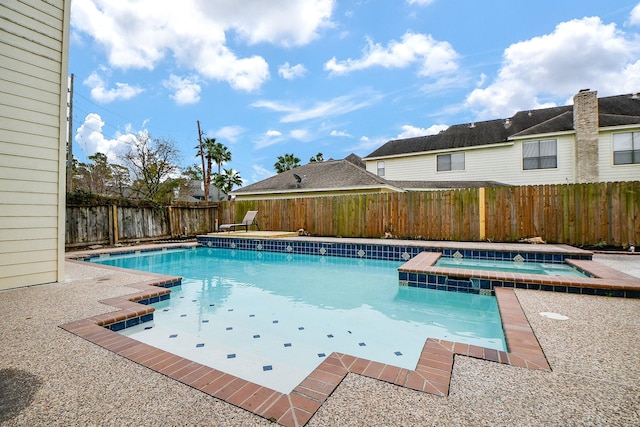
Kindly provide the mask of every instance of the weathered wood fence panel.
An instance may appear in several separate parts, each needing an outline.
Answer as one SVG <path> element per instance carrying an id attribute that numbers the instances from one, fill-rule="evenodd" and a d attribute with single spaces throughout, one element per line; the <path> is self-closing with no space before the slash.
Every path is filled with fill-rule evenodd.
<path id="1" fill-rule="evenodd" d="M 623 246 L 640 245 L 640 181 L 628 182 L 486 188 L 483 192 L 481 207 L 480 189 L 462 189 L 442 191 L 366 194 L 342 196 L 221 202 L 220 215 L 224 222 L 236 222 L 241 220 L 247 210 L 259 210 L 258 220 L 262 229 L 293 231 L 303 228 L 314 235 L 353 237 L 381 237 L 387 232 L 399 237 L 432 240 L 444 240 L 513 242 L 524 238 L 538 236 L 550 243 L 563 243 L 580 246 L 603 245 Z"/>
<path id="2" fill-rule="evenodd" d="M 157 208 L 123 207 L 118 209 L 118 241 L 124 241 L 142 239 L 151 239 L 171 236 L 169 229 L 168 209 L 165 207 Z"/>
<path id="3" fill-rule="evenodd" d="M 218 205 L 205 205 L 192 203 L 163 207 L 138 207 L 111 205 L 83 206 L 68 205 L 66 209 L 66 231 L 65 242 L 67 247 L 121 243 L 202 234 L 215 230 L 218 217 Z"/>
<path id="4" fill-rule="evenodd" d="M 259 210 L 258 219 L 261 229 L 292 231 L 304 229 L 314 235 L 377 238 L 389 233 L 396 237 L 409 239 L 513 242 L 522 238 L 538 236 L 550 243 L 563 243 L 580 246 L 603 245 L 623 246 L 640 245 L 640 181 L 632 182 L 508 187 L 419 192 L 366 194 L 304 198 L 226 201 L 216 205 L 186 204 L 167 207 L 67 206 L 66 243 L 68 247 L 155 239 L 185 235 L 203 234 L 216 230 L 216 223 L 240 222 L 247 210 Z"/>
<path id="5" fill-rule="evenodd" d="M 68 244 L 83 244 L 108 243 L 110 238 L 110 225 L 111 206 L 68 206 L 66 212 L 65 242 Z"/>

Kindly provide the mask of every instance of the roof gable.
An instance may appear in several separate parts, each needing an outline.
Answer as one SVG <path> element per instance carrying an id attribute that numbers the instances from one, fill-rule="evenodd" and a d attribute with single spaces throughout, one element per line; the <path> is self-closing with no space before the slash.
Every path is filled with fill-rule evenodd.
<path id="1" fill-rule="evenodd" d="M 349 160 L 345 159 L 339 160 L 329 160 L 321 162 L 311 162 L 239 189 L 232 192 L 236 194 L 265 193 L 271 192 L 294 191 L 313 191 L 333 189 L 343 189 L 369 187 L 377 188 L 393 186 L 388 182 L 377 176 L 354 164 L 355 158 L 349 155 Z M 299 183 L 296 174 L 300 179 Z"/>

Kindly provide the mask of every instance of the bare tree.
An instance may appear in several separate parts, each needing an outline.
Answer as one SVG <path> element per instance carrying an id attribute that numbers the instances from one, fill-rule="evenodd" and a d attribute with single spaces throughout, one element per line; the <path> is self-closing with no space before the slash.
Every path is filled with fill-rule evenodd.
<path id="1" fill-rule="evenodd" d="M 165 139 L 151 139 L 147 133 L 140 133 L 135 143 L 131 145 L 129 151 L 122 154 L 121 158 L 135 178 L 132 187 L 133 193 L 139 197 L 161 203 L 170 202 L 173 197 L 173 191 L 177 186 L 176 176 L 178 169 L 177 165 L 180 159 L 179 153 L 174 141 Z"/>

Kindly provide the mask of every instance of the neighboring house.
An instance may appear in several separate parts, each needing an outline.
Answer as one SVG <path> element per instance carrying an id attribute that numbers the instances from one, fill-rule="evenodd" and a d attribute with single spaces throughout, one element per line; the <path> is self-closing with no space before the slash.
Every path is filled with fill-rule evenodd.
<path id="1" fill-rule="evenodd" d="M 187 187 L 176 191 L 176 201 L 183 202 L 201 202 L 205 201 L 205 195 L 203 181 L 197 181 L 193 180 L 188 182 Z M 209 195 L 209 201 L 214 202 L 228 199 L 226 194 L 217 188 L 211 185 Z"/>
<path id="2" fill-rule="evenodd" d="M 68 55 L 70 0 L 56 0 L 23 2 L 10 0 L 0 2 L 0 253 L 0 289 L 60 281 L 64 279 L 65 205 L 65 170 L 67 123 Z"/>
<path id="3" fill-rule="evenodd" d="M 395 187 L 386 180 L 366 171 L 360 158 L 353 154 L 342 160 L 329 160 L 321 162 L 313 162 L 276 175 L 253 184 L 235 190 L 230 194 L 237 200 L 263 199 L 271 198 L 311 197 L 325 195 L 338 195 L 358 193 L 383 192 L 399 192 L 403 190 Z"/>
<path id="4" fill-rule="evenodd" d="M 640 95 L 632 94 L 598 98 L 595 91 L 584 90 L 574 96 L 574 105 L 518 112 L 511 118 L 455 125 L 435 135 L 390 141 L 364 158 L 367 170 L 391 181 L 482 181 L 491 180 L 513 185 L 559 184 L 593 182 L 630 181 L 640 180 Z"/>
<path id="5" fill-rule="evenodd" d="M 234 191 L 230 194 L 237 200 L 248 200 L 278 198 L 311 197 L 334 195 L 399 192 L 457 188 L 464 187 L 496 186 L 501 184 L 493 182 L 466 182 L 456 181 L 452 182 L 400 181 L 389 181 L 367 171 L 361 158 L 354 153 L 341 160 L 329 160 L 321 162 L 311 162 Z"/>

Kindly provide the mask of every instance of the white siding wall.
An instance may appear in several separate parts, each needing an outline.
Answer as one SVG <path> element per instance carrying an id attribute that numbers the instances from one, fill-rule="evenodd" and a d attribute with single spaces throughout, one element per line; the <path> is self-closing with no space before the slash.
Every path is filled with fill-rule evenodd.
<path id="1" fill-rule="evenodd" d="M 640 181 L 640 164 L 624 165 L 613 165 L 613 149 L 612 138 L 613 132 L 601 132 L 599 136 L 599 165 L 598 163 L 600 182 L 630 181 Z M 633 129 L 624 129 L 616 130 L 615 132 L 625 132 L 638 131 L 638 127 Z"/>
<path id="2" fill-rule="evenodd" d="M 64 274 L 64 217 L 67 83 L 68 65 L 69 0 L 3 0 L 0 4 L 0 289 L 57 281 L 62 279 Z"/>
<path id="3" fill-rule="evenodd" d="M 489 148 L 461 150 L 465 152 L 465 171 L 457 171 L 437 172 L 436 167 L 436 154 L 429 154 L 389 159 L 385 159 L 385 179 L 390 180 L 454 181 L 471 181 L 490 180 L 513 185 L 565 184 L 575 181 L 575 160 L 572 136 L 557 136 L 558 164 L 557 169 L 523 170 L 522 165 L 522 141 L 515 141 L 513 145 L 499 146 Z M 376 174 L 376 160 L 366 162 L 368 171 Z"/>

